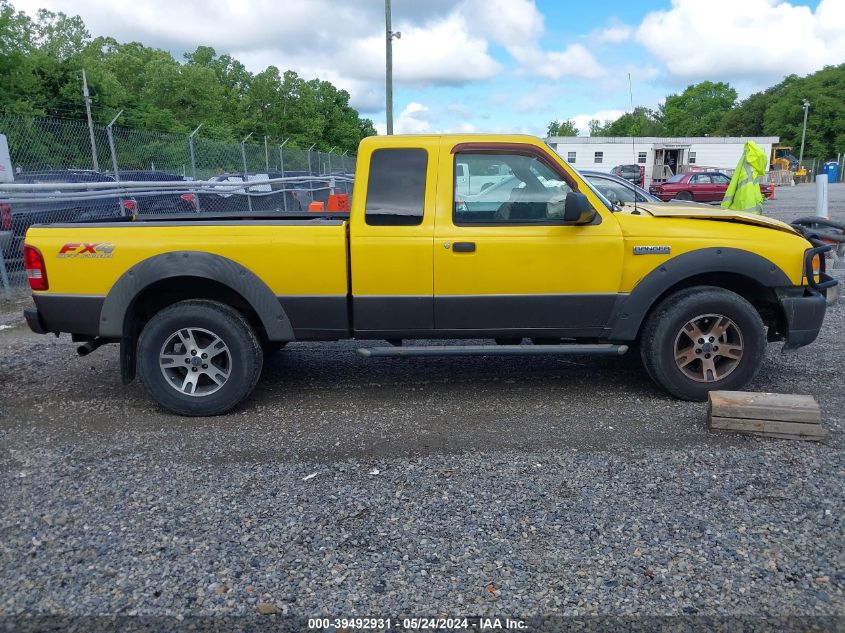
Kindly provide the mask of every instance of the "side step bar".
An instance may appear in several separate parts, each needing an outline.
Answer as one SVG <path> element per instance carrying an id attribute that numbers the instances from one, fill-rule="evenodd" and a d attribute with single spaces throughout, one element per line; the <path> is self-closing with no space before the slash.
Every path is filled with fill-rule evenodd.
<path id="1" fill-rule="evenodd" d="M 625 354 L 628 350 L 628 345 L 600 344 L 561 344 L 559 345 L 446 345 L 358 348 L 358 353 L 365 357 L 414 357 L 437 356 L 480 356 L 541 355 L 611 355 L 616 356 Z"/>

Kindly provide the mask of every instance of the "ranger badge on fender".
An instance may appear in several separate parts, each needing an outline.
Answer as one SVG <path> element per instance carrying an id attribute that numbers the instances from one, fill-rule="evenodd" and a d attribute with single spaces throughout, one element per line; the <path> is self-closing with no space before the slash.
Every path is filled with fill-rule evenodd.
<path id="1" fill-rule="evenodd" d="M 671 254 L 671 247 L 667 245 L 660 245 L 656 246 L 633 246 L 633 254 L 636 255 L 659 254 Z"/>

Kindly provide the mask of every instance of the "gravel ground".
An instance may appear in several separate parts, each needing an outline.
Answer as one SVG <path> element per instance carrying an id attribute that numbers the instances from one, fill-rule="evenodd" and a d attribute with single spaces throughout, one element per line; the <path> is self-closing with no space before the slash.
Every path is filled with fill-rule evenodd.
<path id="1" fill-rule="evenodd" d="M 651 386 L 635 358 L 366 360 L 354 354 L 355 344 L 294 344 L 268 361 L 260 386 L 245 407 L 215 419 L 188 419 L 164 414 L 149 401 L 140 384 L 119 385 L 116 349 L 105 348 L 90 357 L 76 358 L 70 340 L 32 335 L 19 322 L 20 301 L 1 310 L 0 363 L 0 625 L 20 629 L 23 614 L 173 616 L 153 626 L 177 625 L 180 617 L 251 615 L 270 610 L 275 629 L 305 627 L 284 616 L 579 615 L 834 616 L 824 627 L 842 627 L 845 610 L 845 533 L 843 529 L 845 304 L 832 307 L 818 343 L 788 355 L 771 345 L 766 364 L 751 389 L 812 394 L 819 400 L 830 436 L 820 444 L 707 433 L 704 404 L 673 401 Z M 779 188 L 766 213 L 787 219 L 813 212 L 812 187 Z M 830 188 L 833 216 L 845 219 L 845 185 Z"/>

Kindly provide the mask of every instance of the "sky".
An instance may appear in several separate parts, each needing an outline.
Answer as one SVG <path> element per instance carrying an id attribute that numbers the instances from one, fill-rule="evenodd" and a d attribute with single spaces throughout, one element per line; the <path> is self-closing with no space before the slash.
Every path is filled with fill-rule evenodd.
<path id="1" fill-rule="evenodd" d="M 656 107 L 665 97 L 701 80 L 730 81 L 742 98 L 780 81 L 787 74 L 805 75 L 828 65 L 845 63 L 845 0 L 608 0 L 588 2 L 571 0 L 392 0 L 393 30 L 402 34 L 394 43 L 394 131 L 398 133 L 457 132 L 520 132 L 543 135 L 551 119 L 572 119 L 584 135 L 589 119 L 612 120 L 631 108 L 631 92 L 635 106 Z M 255 73 L 270 65 L 297 71 L 302 77 L 326 79 L 351 93 L 351 104 L 385 132 L 385 37 L 384 0 L 17 0 L 12 4 L 32 15 L 40 8 L 80 15 L 93 35 L 111 35 L 119 41 L 138 41 L 168 50 L 177 57 L 201 44 L 232 54 Z"/>

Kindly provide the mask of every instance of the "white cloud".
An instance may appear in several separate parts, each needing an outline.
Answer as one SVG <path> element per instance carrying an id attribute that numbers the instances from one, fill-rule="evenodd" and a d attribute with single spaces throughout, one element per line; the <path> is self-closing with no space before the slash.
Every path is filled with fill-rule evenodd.
<path id="1" fill-rule="evenodd" d="M 595 40 L 599 43 L 619 44 L 628 40 L 633 36 L 634 30 L 631 26 L 620 23 L 614 23 L 607 27 L 596 32 L 594 36 Z"/>
<path id="2" fill-rule="evenodd" d="M 461 13 L 471 19 L 471 26 L 479 35 L 493 40 L 505 47 L 523 45 L 540 37 L 543 31 L 543 17 L 532 0 L 463 0 L 459 6 Z"/>
<path id="3" fill-rule="evenodd" d="M 556 80 L 566 76 L 572 76 L 584 78 L 597 78 L 605 75 L 606 71 L 589 51 L 582 44 L 571 44 L 562 51 L 549 51 L 541 50 L 537 45 L 517 46 L 512 48 L 511 53 L 521 64 L 526 71 L 546 78 Z"/>
<path id="4" fill-rule="evenodd" d="M 821 0 L 814 13 L 810 8 L 776 0 L 708 0 L 673 0 L 671 9 L 647 14 L 637 31 L 636 39 L 666 66 L 672 74 L 690 80 L 709 78 L 735 80 L 744 79 L 764 85 L 791 73 L 804 74 L 817 70 L 827 64 L 840 63 L 845 57 L 845 2 L 841 0 Z"/>
<path id="5" fill-rule="evenodd" d="M 408 23 L 395 25 L 393 29 L 401 31 L 401 39 L 393 41 L 394 80 L 409 83 L 436 83 L 440 85 L 452 85 L 489 79 L 501 71 L 501 65 L 490 56 L 486 40 L 473 35 L 463 15 L 455 12 L 441 19 L 422 25 Z M 384 77 L 384 34 L 380 34 L 350 42 L 347 50 L 341 50 L 338 60 L 354 60 L 358 77 L 376 80 Z"/>
<path id="6" fill-rule="evenodd" d="M 422 134 L 429 133 L 431 129 L 430 117 L 431 113 L 428 107 L 422 103 L 414 102 L 410 102 L 394 120 L 394 132 L 398 134 Z"/>
<path id="7" fill-rule="evenodd" d="M 433 113 L 427 105 L 417 102 L 410 102 L 394 120 L 394 134 L 405 134 L 470 133 L 476 131 L 475 125 L 467 122 L 461 123 L 454 127 L 444 127 L 432 123 Z M 374 125 L 379 134 L 386 134 L 386 125 L 384 121 L 377 121 Z"/>
<path id="8" fill-rule="evenodd" d="M 589 135 L 589 122 L 592 120 L 597 120 L 601 122 L 610 121 L 614 120 L 626 113 L 622 110 L 608 109 L 596 111 L 592 113 L 580 114 L 570 118 L 579 130 L 579 136 L 585 136 Z"/>
<path id="9" fill-rule="evenodd" d="M 551 79 L 559 79 L 564 76 L 573 76 L 590 78 L 603 76 L 605 71 L 591 53 L 581 44 L 571 44 L 559 50 L 545 50 L 539 44 L 544 31 L 544 18 L 532 0 L 464 0 L 458 9 L 465 17 L 473 30 L 502 46 L 515 59 L 526 74 L 535 75 Z"/>

